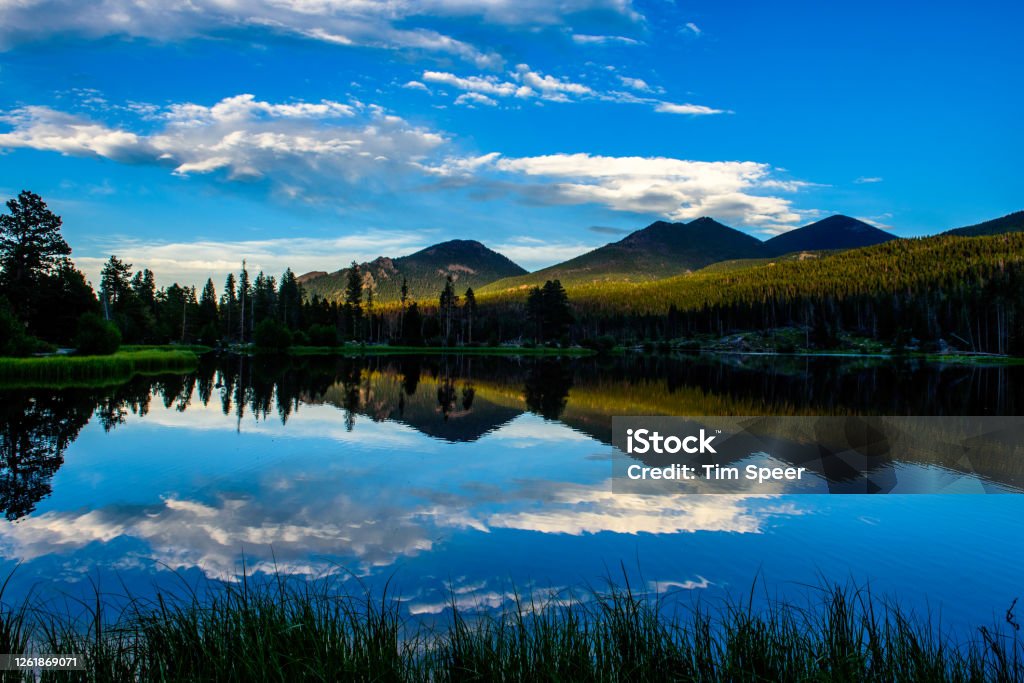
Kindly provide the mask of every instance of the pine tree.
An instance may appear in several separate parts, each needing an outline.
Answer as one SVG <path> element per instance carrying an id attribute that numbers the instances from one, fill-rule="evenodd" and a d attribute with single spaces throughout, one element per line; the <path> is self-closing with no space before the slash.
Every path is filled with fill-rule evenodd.
<path id="1" fill-rule="evenodd" d="M 251 294 L 250 283 L 245 259 L 242 263 L 242 269 L 239 278 L 239 288 L 238 295 L 240 316 L 239 329 L 239 341 L 245 344 L 247 327 L 246 321 L 247 317 L 251 320 L 251 313 L 247 313 L 246 307 L 250 304 Z"/>
<path id="2" fill-rule="evenodd" d="M 362 320 L 362 299 L 363 281 L 358 264 L 353 260 L 348 271 L 344 307 L 345 324 L 352 338 L 359 338 Z"/>
<path id="3" fill-rule="evenodd" d="M 399 337 L 403 339 L 404 329 L 405 317 L 409 295 L 409 291 L 407 279 L 403 276 L 400 292 L 400 302 L 399 333 Z"/>
<path id="4" fill-rule="evenodd" d="M 125 263 L 112 254 L 101 270 L 100 299 L 106 320 L 114 320 L 117 313 L 121 313 L 126 306 L 133 293 L 131 286 L 131 264 Z"/>
<path id="5" fill-rule="evenodd" d="M 472 345 L 473 331 L 473 324 L 477 309 L 477 304 L 475 294 L 471 287 L 466 290 L 464 297 L 464 307 L 468 321 L 467 325 L 468 337 L 468 342 Z"/>
<path id="6" fill-rule="evenodd" d="M 229 273 L 225 282 L 225 292 L 222 301 L 222 316 L 224 320 L 224 329 L 228 338 L 235 332 L 232 323 L 238 303 L 237 302 L 236 281 L 234 273 Z"/>
<path id="7" fill-rule="evenodd" d="M 40 196 L 28 191 L 22 191 L 16 199 L 11 199 L 6 204 L 10 214 L 0 214 L 0 294 L 6 297 L 18 318 L 27 324 L 30 332 L 39 327 L 40 318 L 48 312 L 39 309 L 39 299 L 44 293 L 41 288 L 47 284 L 47 276 L 54 274 L 69 257 L 72 251 L 61 234 L 62 219 L 50 211 Z"/>
<path id="8" fill-rule="evenodd" d="M 281 321 L 288 327 L 293 330 L 299 329 L 302 325 L 302 309 L 303 299 L 302 288 L 292 270 L 288 267 L 282 275 L 277 297 Z"/>
<path id="9" fill-rule="evenodd" d="M 212 325 L 219 330 L 219 313 L 217 303 L 217 297 L 213 280 L 208 278 L 201 295 L 199 304 L 200 310 L 200 316 L 199 323 L 202 328 L 208 325 Z"/>
<path id="10" fill-rule="evenodd" d="M 459 298 L 454 294 L 453 277 L 450 272 L 446 278 L 445 286 L 440 295 L 439 300 L 439 314 L 442 318 L 443 322 L 443 342 L 446 347 L 449 343 L 453 316 Z"/>

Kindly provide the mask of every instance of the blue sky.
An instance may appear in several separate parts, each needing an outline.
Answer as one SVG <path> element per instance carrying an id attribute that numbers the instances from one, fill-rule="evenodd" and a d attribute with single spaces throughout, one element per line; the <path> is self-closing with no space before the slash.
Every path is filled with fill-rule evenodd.
<path id="1" fill-rule="evenodd" d="M 0 193 L 7 197 L 32 188 L 62 214 L 76 262 L 93 278 L 110 252 L 156 272 L 160 283 L 217 281 L 246 257 L 255 269 L 333 270 L 353 259 L 400 255 L 448 238 L 477 238 L 532 269 L 563 260 L 659 219 L 688 220 L 706 214 L 763 238 L 836 212 L 856 216 L 909 237 L 993 218 L 1022 208 L 1024 61 L 1017 44 L 1024 10 L 1017 2 L 724 3 L 699 0 L 389 0 L 195 0 L 190 3 L 131 0 L 0 0 Z"/>

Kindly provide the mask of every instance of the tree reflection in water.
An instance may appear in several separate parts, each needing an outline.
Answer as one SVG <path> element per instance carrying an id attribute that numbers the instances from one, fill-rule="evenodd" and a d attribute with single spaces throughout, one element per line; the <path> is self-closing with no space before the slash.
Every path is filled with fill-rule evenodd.
<path id="1" fill-rule="evenodd" d="M 65 449 L 75 440 L 97 406 L 95 398 L 87 392 L 50 390 L 39 392 L 20 391 L 6 392 L 0 400 L 2 465 L 0 469 L 0 504 L 7 519 L 15 520 L 32 512 L 40 500 L 51 492 L 51 480 L 63 463 Z"/>
<path id="2" fill-rule="evenodd" d="M 1024 367 L 984 367 L 829 358 L 707 357 L 674 358 L 650 356 L 574 359 L 450 356 L 331 358 L 259 358 L 206 356 L 193 374 L 138 378 L 119 386 L 102 388 L 0 390 L 0 505 L 10 521 L 30 514 L 51 490 L 51 479 L 63 463 L 66 450 L 93 415 L 106 432 L 150 412 L 154 404 L 179 413 L 215 402 L 240 431 L 247 420 L 264 421 L 276 416 L 284 424 L 305 405 L 332 405 L 340 410 L 346 430 L 355 430 L 359 419 L 398 421 L 430 437 L 454 443 L 477 440 L 529 411 L 550 420 L 557 420 L 602 442 L 610 443 L 612 415 L 871 415 L 1024 415 Z M 1006 475 L 993 462 L 991 476 Z"/>

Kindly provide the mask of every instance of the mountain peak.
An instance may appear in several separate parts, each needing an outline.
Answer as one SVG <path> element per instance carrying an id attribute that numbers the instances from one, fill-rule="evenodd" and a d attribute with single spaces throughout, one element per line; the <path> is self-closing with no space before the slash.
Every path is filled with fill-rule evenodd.
<path id="1" fill-rule="evenodd" d="M 728 227 L 711 217 L 705 216 L 701 216 L 689 222 L 687 225 L 694 227 L 713 227 L 717 226 L 724 227 Z"/>
<path id="2" fill-rule="evenodd" d="M 859 248 L 894 240 L 896 236 L 853 217 L 837 214 L 796 229 L 781 234 L 766 241 L 765 245 L 773 256 L 800 251 L 814 251 Z"/>
<path id="3" fill-rule="evenodd" d="M 375 300 L 381 302 L 397 300 L 400 296 L 402 281 L 406 282 L 413 299 L 435 299 L 444 286 L 446 278 L 451 275 L 460 291 L 467 287 L 479 288 L 495 280 L 522 275 L 528 272 L 503 255 L 492 250 L 477 240 L 454 239 L 429 246 L 412 254 L 394 258 L 381 256 L 359 266 L 371 278 L 376 289 Z M 338 300 L 343 296 L 348 270 L 344 269 L 330 274 L 317 274 L 305 283 L 308 292 L 330 300 Z"/>

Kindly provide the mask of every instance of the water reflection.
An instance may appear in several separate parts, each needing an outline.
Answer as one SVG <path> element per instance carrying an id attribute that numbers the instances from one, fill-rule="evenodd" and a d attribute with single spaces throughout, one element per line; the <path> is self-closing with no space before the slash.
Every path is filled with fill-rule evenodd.
<path id="1" fill-rule="evenodd" d="M 39 500 L 51 492 L 51 479 L 64 462 L 64 452 L 89 420 L 97 405 L 96 397 L 80 391 L 59 392 L 53 391 L 34 392 L 18 391 L 5 393 L 0 402 L 0 458 L 0 504 L 7 519 L 14 520 L 32 512 Z"/>
<path id="2" fill-rule="evenodd" d="M 341 411 L 343 428 L 352 433 L 359 417 L 404 424 L 427 436 L 448 443 L 470 443 L 507 426 L 526 412 L 560 423 L 603 443 L 611 443 L 611 415 L 744 415 L 841 414 L 938 415 L 1018 414 L 1024 407 L 1024 368 L 946 366 L 916 362 L 882 362 L 866 359 L 742 357 L 579 359 L 410 356 L 326 359 L 260 359 L 207 357 L 194 374 L 137 379 L 115 388 L 1 391 L 0 503 L 8 520 L 31 514 L 37 503 L 51 492 L 51 479 L 63 463 L 64 452 L 93 415 L 107 433 L 122 425 L 132 416 L 146 418 L 155 400 L 167 410 L 181 413 L 218 404 L 223 415 L 233 417 L 236 431 L 276 417 L 283 426 L 299 410 L 309 406 L 332 406 Z M 1018 481 L 1020 465 L 989 458 L 977 474 L 1004 481 Z M 824 472 L 830 482 L 843 482 L 842 472 Z"/>
<path id="3" fill-rule="evenodd" d="M 820 568 L 848 577 L 851 565 L 871 569 L 868 579 L 906 576 L 905 585 L 949 594 L 969 576 L 963 557 L 975 558 L 993 595 L 1019 580 L 1020 545 L 1005 543 L 1019 528 L 1020 496 L 931 498 L 786 496 L 770 487 L 731 496 L 645 495 L 611 492 L 611 416 L 615 415 L 812 415 L 1017 414 L 1024 404 L 1020 370 L 839 359 L 693 358 L 552 359 L 551 358 L 409 357 L 262 360 L 208 357 L 192 375 L 143 378 L 109 389 L 2 391 L 1 502 L 9 522 L 0 524 L 0 554 L 7 569 L 20 561 L 19 582 L 88 589 L 95 573 L 116 574 L 113 584 L 144 592 L 170 568 L 190 575 L 235 579 L 243 553 L 250 570 L 316 575 L 352 572 L 362 581 L 383 583 L 403 567 L 409 613 L 434 614 L 452 599 L 499 607 L 511 597 L 509 581 L 523 594 L 596 580 L 623 561 L 640 563 L 651 591 L 747 589 L 760 571 L 813 583 Z M 906 462 L 878 459 L 875 480 L 896 468 L 914 467 L 919 476 L 954 476 L 958 462 L 928 463 L 914 453 Z M 970 477 L 1014 481 L 1021 463 L 980 459 Z M 819 477 L 821 491 L 846 476 L 839 470 Z M 1003 604 L 974 599 L 965 606 Z"/>

